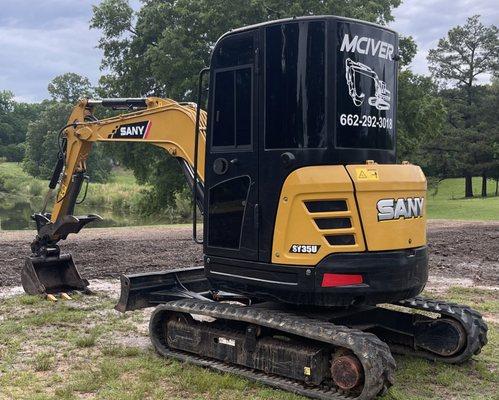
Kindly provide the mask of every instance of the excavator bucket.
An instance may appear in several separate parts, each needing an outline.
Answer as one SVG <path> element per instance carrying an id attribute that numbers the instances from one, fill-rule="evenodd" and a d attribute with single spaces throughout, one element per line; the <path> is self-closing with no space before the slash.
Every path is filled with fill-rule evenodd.
<path id="1" fill-rule="evenodd" d="M 61 293 L 64 298 L 67 292 L 79 291 L 90 293 L 88 288 L 89 282 L 81 277 L 70 254 L 60 254 L 58 246 L 45 238 L 57 238 L 57 240 L 65 239 L 70 233 L 77 233 L 90 222 L 103 220 L 100 216 L 96 215 L 75 216 L 67 215 L 53 223 L 50 219 L 50 214 L 37 213 L 32 216 L 36 223 L 38 234 L 31 246 L 33 254 L 25 259 L 25 263 L 21 273 L 22 285 L 26 293 L 34 295 L 51 295 Z"/>
<path id="2" fill-rule="evenodd" d="M 52 257 L 36 256 L 27 257 L 21 275 L 22 285 L 26 293 L 33 295 L 45 295 L 70 292 L 75 291 L 89 292 L 88 286 L 89 282 L 81 277 L 76 267 L 70 254 L 63 254 L 61 255 Z"/>

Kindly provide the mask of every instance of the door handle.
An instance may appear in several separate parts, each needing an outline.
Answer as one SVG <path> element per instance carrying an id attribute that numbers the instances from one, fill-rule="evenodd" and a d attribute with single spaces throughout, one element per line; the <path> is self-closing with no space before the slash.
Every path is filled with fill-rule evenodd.
<path id="1" fill-rule="evenodd" d="M 239 165 L 239 160 L 237 158 L 233 158 L 235 159 L 230 160 L 230 163 L 233 165 Z"/>

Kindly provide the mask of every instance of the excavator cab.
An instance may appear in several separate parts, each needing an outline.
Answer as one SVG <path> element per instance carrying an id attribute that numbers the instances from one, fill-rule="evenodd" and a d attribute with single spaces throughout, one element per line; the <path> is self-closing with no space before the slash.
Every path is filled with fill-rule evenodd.
<path id="1" fill-rule="evenodd" d="M 331 17 L 309 17 L 262 24 L 232 31 L 221 38 L 214 48 L 211 61 L 206 160 L 204 246 L 206 276 L 215 289 L 248 294 L 288 303 L 333 306 L 396 300 L 418 294 L 426 283 L 427 269 L 424 204 L 426 181 L 420 168 L 409 164 L 395 164 L 398 38 L 393 31 L 366 23 Z M 414 213 L 380 221 L 377 201 L 391 198 L 409 202 Z M 344 279 L 343 283 L 330 283 L 329 279 Z"/>

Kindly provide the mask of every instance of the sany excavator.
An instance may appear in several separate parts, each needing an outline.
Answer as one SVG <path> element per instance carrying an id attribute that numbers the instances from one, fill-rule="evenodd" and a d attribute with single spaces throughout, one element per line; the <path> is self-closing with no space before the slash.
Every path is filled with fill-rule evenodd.
<path id="1" fill-rule="evenodd" d="M 60 255 L 58 243 L 99 216 L 73 217 L 75 203 L 87 172 L 86 161 L 94 142 L 138 142 L 158 146 L 177 159 L 193 191 L 193 202 L 203 213 L 204 266 L 123 276 L 118 311 L 155 307 L 150 320 L 150 338 L 159 354 L 249 378 L 271 386 L 318 399 L 372 399 L 392 385 L 395 366 L 391 351 L 449 363 L 462 363 L 481 351 L 486 342 L 487 327 L 480 314 L 468 307 L 419 297 L 429 277 L 426 235 L 426 180 L 420 168 L 407 162 L 396 163 L 394 102 L 390 109 L 368 108 L 369 115 L 345 114 L 345 110 L 360 111 L 351 104 L 345 70 L 347 57 L 381 71 L 392 96 L 385 102 L 396 101 L 397 33 L 373 24 L 336 17 L 305 17 L 271 22 L 234 30 L 223 36 L 214 47 L 210 68 L 200 74 L 198 105 L 159 98 L 80 100 L 61 133 L 60 156 L 49 188 L 59 187 L 52 212 L 35 215 L 38 233 L 23 272 L 23 286 L 28 293 L 52 294 L 87 289 L 88 282 L 81 278 L 70 255 Z M 96 106 L 128 110 L 120 116 L 99 120 L 93 115 Z M 201 108 L 205 72 L 209 72 L 209 93 L 207 114 Z M 197 242 L 196 221 L 194 212 L 194 238 Z"/>

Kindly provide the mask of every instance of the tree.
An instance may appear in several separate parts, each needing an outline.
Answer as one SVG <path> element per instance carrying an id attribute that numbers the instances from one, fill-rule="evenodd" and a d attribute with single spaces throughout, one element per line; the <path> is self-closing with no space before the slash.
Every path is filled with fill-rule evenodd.
<path id="1" fill-rule="evenodd" d="M 479 14 L 468 18 L 465 26 L 457 26 L 449 31 L 446 38 L 440 39 L 437 48 L 430 50 L 428 55 L 429 69 L 436 78 L 452 82 L 465 89 L 468 95 L 468 104 L 472 103 L 472 90 L 479 75 L 487 73 L 497 73 L 499 65 L 499 29 L 494 25 L 487 27 L 481 23 Z"/>
<path id="2" fill-rule="evenodd" d="M 499 47 L 498 28 L 494 25 L 487 27 L 482 24 L 479 15 L 469 17 L 465 26 L 458 26 L 450 30 L 445 38 L 440 39 L 437 48 L 430 50 L 428 56 L 429 68 L 434 77 L 441 80 L 445 83 L 453 84 L 464 92 L 467 107 L 461 108 L 462 118 L 459 125 L 452 126 L 460 132 L 460 140 L 461 146 L 465 143 L 473 144 L 477 137 L 475 133 L 476 129 L 473 125 L 475 119 L 471 113 L 473 103 L 477 101 L 475 87 L 478 76 L 488 73 L 496 75 L 499 65 Z M 459 162 L 465 177 L 465 197 L 473 197 L 472 180 L 472 172 L 474 165 L 467 163 L 466 159 L 472 161 L 473 157 L 468 157 L 463 150 Z M 482 170 L 483 179 L 486 180 L 486 176 Z"/>
<path id="3" fill-rule="evenodd" d="M 5 91 L 0 91 L 0 113 L 3 114 L 13 111 L 14 106 L 15 102 L 14 99 L 14 95 L 11 91 L 3 90 Z"/>
<path id="4" fill-rule="evenodd" d="M 39 118 L 29 124 L 26 140 L 26 151 L 23 163 L 23 168 L 30 174 L 35 177 L 46 179 L 50 178 L 57 160 L 58 150 L 58 134 L 61 127 L 65 125 L 70 114 L 73 108 L 72 104 L 47 100 L 41 103 L 43 109 L 40 114 Z M 94 148 L 90 155 L 88 162 L 88 170 L 93 182 L 104 182 L 108 179 L 111 168 L 111 163 L 109 158 L 101 147 L 94 145 Z"/>
<path id="5" fill-rule="evenodd" d="M 80 98 L 87 97 L 92 97 L 94 91 L 88 78 L 79 75 L 75 73 L 65 73 L 54 78 L 48 85 L 48 90 L 53 100 L 73 104 L 77 102 Z"/>
<path id="6" fill-rule="evenodd" d="M 499 111 L 499 79 L 495 78 L 491 85 L 477 86 L 475 94 L 476 98 L 474 110 L 474 114 L 476 118 L 474 125 L 479 135 L 479 140 L 475 140 L 472 147 L 478 155 L 473 159 L 477 173 L 482 176 L 482 188 L 481 193 L 482 197 L 487 197 L 487 180 L 494 177 L 497 181 L 499 169 L 499 135 L 497 109 Z"/>
<path id="7" fill-rule="evenodd" d="M 21 103 L 14 100 L 14 94 L 8 91 L 0 91 L 0 157 L 13 162 L 18 162 L 22 160 L 24 156 L 24 143 L 26 135 L 28 123 L 35 118 L 39 111 L 39 106 L 36 104 Z"/>
<path id="8" fill-rule="evenodd" d="M 400 37 L 399 42 L 399 53 L 400 59 L 399 63 L 401 68 L 408 67 L 412 61 L 417 52 L 417 45 L 411 35 L 407 37 Z"/>
<path id="9" fill-rule="evenodd" d="M 38 118 L 29 124 L 26 137 L 26 150 L 23 165 L 24 169 L 33 176 L 48 179 L 51 175 L 58 156 L 58 135 L 60 128 L 67 124 L 67 121 L 76 101 L 80 98 L 89 95 L 91 89 L 88 79 L 72 73 L 68 73 L 57 77 L 49 84 L 49 91 L 54 99 L 43 101 L 40 105 L 41 109 Z M 95 145 L 88 161 L 88 170 L 93 181 L 103 182 L 108 179 L 111 168 L 111 160 L 100 146 Z"/>
<path id="10" fill-rule="evenodd" d="M 430 147 L 432 142 L 435 142 L 441 138 L 442 130 L 444 126 L 446 113 L 442 99 L 438 96 L 438 88 L 431 78 L 415 74 L 408 69 L 400 72 L 399 76 L 398 85 L 397 128 L 397 151 L 399 160 L 409 160 L 424 167 L 425 171 L 434 176 L 440 175 L 433 167 L 433 151 Z"/>
<path id="11" fill-rule="evenodd" d="M 361 0 L 325 0 L 321 1 L 299 0 L 148 0 L 136 14 L 126 0 L 103 0 L 94 10 L 91 27 L 102 31 L 99 47 L 103 52 L 102 68 L 111 72 L 101 77 L 98 91 L 101 96 L 133 97 L 152 95 L 171 98 L 181 101 L 195 101 L 198 72 L 209 64 L 211 51 L 218 38 L 230 29 L 279 18 L 303 15 L 336 14 L 384 24 L 392 20 L 391 10 L 400 4 L 400 0 L 373 0 L 368 2 Z M 120 145 L 120 159 L 124 165 L 132 168 L 136 176 L 147 182 L 152 183 L 163 206 L 172 201 L 174 192 L 183 182 L 179 169 L 171 158 L 159 160 L 157 151 L 130 145 Z M 173 167 L 172 180 L 160 182 L 157 168 L 170 171 Z"/>

